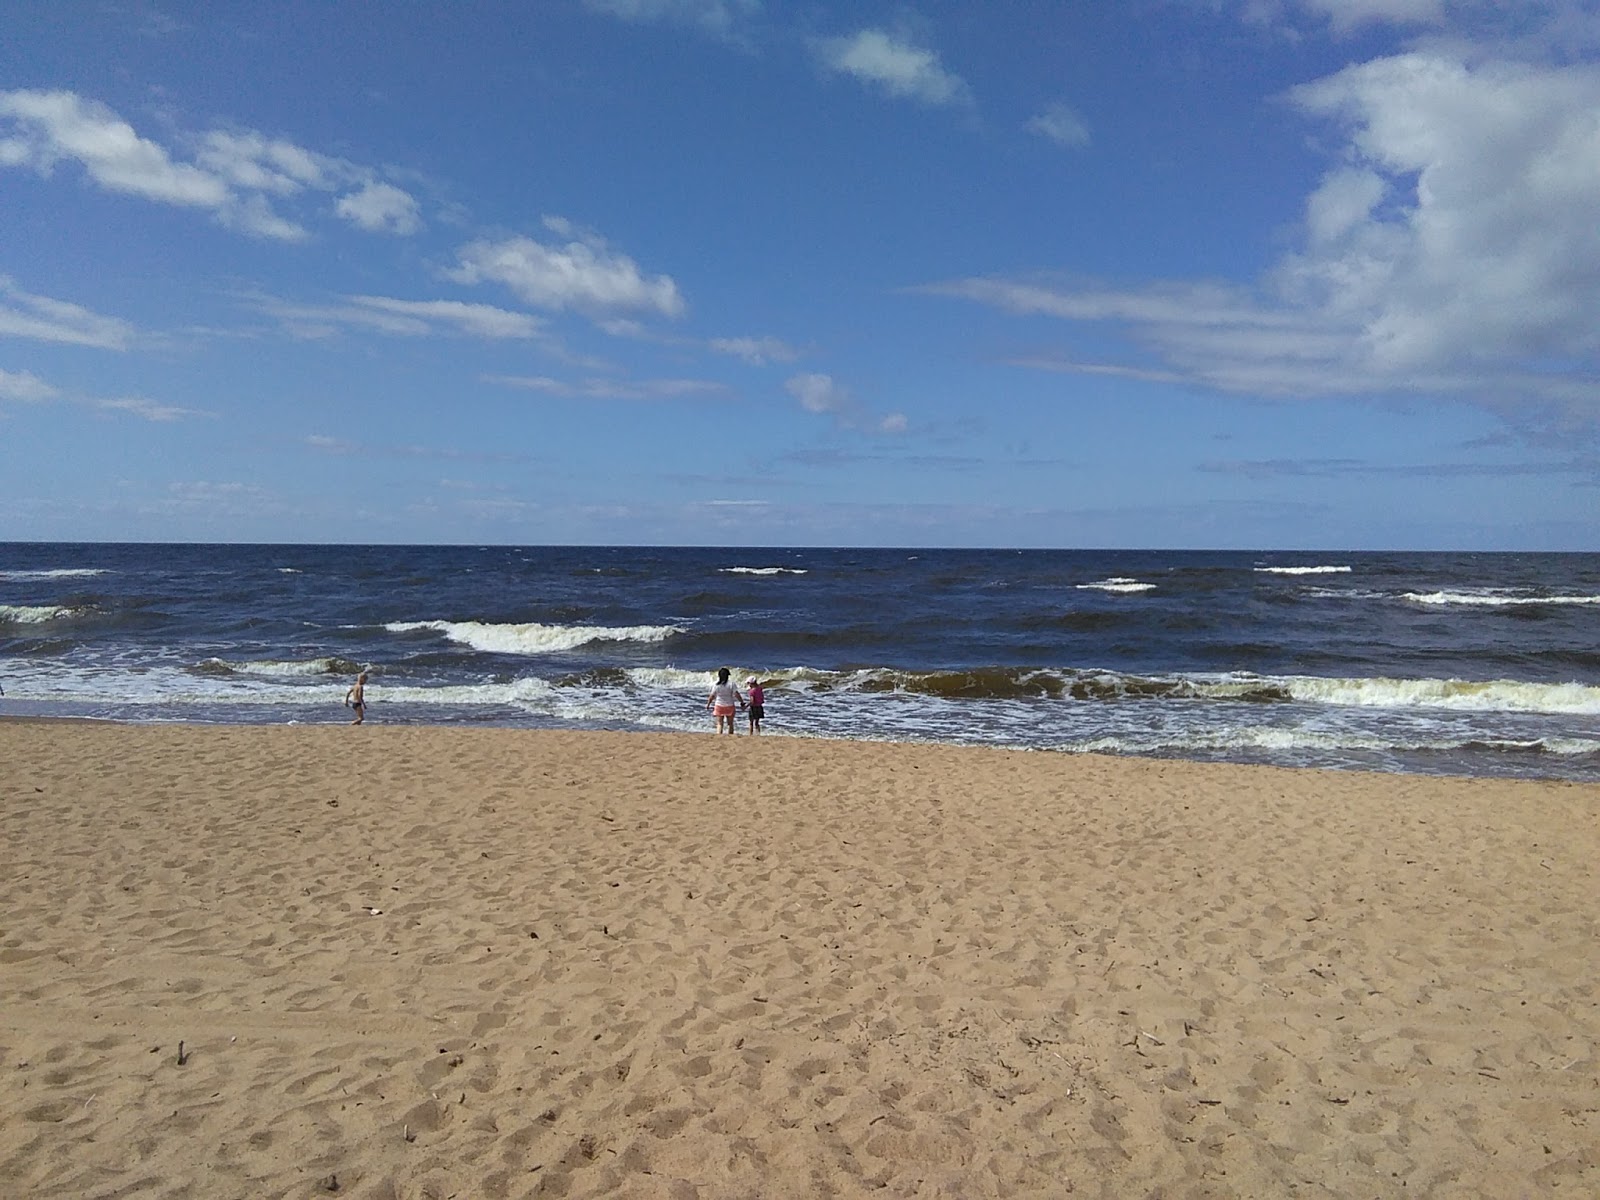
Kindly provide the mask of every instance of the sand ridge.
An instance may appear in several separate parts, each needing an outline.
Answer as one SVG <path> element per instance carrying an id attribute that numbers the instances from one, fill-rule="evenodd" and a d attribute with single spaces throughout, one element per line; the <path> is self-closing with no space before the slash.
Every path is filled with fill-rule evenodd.
<path id="1" fill-rule="evenodd" d="M 910 1196 L 1585 1196 L 1600 1192 L 1599 787 L 1418 778 L 784 738 L 363 727 L 203 727 L 0 721 L 0 1174 L 23 1196 L 695 1197 Z"/>

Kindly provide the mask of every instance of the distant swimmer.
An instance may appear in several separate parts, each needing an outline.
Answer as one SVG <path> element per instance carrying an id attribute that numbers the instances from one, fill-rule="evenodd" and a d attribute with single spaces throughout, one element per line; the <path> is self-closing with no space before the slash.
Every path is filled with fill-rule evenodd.
<path id="1" fill-rule="evenodd" d="M 717 683 L 713 687 L 707 701 L 707 707 L 713 711 L 718 735 L 725 733 L 733 736 L 736 732 L 734 723 L 736 708 L 745 708 L 745 701 L 738 688 L 730 682 L 730 670 L 725 667 L 719 670 Z"/>
<path id="2" fill-rule="evenodd" d="M 757 678 L 752 677 L 747 681 L 748 701 L 748 718 L 749 734 L 754 735 L 761 733 L 761 723 L 764 716 L 764 690 Z"/>
<path id="3" fill-rule="evenodd" d="M 347 691 L 344 703 L 355 711 L 355 719 L 349 724 L 356 725 L 363 723 L 365 710 L 364 689 L 368 676 L 367 671 L 363 671 L 358 674 L 356 681 Z"/>

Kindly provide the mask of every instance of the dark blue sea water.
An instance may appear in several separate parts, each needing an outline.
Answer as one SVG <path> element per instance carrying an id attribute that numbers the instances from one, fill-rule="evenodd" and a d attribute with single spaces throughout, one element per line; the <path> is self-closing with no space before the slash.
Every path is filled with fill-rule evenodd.
<path id="1" fill-rule="evenodd" d="M 313 723 L 347 720 L 340 701 L 359 667 L 371 668 L 369 720 L 392 724 L 470 723 L 533 727 L 710 730 L 703 704 L 713 670 L 724 665 L 767 682 L 768 732 L 1411 772 L 1600 780 L 1600 555 L 966 550 L 154 545 L 0 543 L 0 712 L 158 721 Z"/>

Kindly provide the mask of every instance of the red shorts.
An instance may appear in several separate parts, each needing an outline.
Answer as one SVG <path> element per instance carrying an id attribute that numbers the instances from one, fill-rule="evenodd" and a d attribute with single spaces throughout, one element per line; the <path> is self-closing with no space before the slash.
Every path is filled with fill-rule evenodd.
<path id="1" fill-rule="evenodd" d="M 713 711 L 715 717 L 731 717 L 735 715 L 735 710 L 734 706 L 725 706 L 719 705 L 714 707 Z"/>

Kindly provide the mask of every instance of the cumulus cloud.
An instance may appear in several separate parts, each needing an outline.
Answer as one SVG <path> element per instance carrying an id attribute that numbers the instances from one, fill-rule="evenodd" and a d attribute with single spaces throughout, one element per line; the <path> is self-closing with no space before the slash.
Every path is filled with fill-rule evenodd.
<path id="1" fill-rule="evenodd" d="M 865 29 L 851 36 L 823 40 L 817 44 L 818 59 L 827 70 L 847 75 L 880 88 L 895 98 L 912 99 L 931 106 L 960 105 L 971 103 L 971 92 L 964 80 L 943 67 L 937 53 L 898 35 L 877 29 Z"/>
<path id="2" fill-rule="evenodd" d="M 418 202 L 408 193 L 389 184 L 378 182 L 368 182 L 359 191 L 342 197 L 336 205 L 336 214 L 369 232 L 383 232 L 401 235 L 414 234 L 423 227 Z"/>
<path id="3" fill-rule="evenodd" d="M 120 319 L 101 315 L 78 305 L 28 293 L 15 286 L 10 278 L 0 275 L 0 335 L 115 350 L 126 350 L 132 341 L 134 330 L 130 324 Z"/>
<path id="4" fill-rule="evenodd" d="M 459 266 L 446 274 L 450 279 L 465 284 L 500 283 L 530 305 L 551 310 L 572 309 L 595 317 L 623 311 L 642 311 L 675 318 L 686 310 L 675 282 L 667 275 L 646 276 L 632 259 L 611 249 L 603 239 L 560 218 L 546 218 L 546 227 L 567 241 L 549 245 L 525 236 L 471 242 L 458 251 Z"/>
<path id="5" fill-rule="evenodd" d="M 422 225 L 415 200 L 401 190 L 378 180 L 371 169 L 304 149 L 291 142 L 250 131 L 212 131 L 192 137 L 193 161 L 185 161 L 169 148 L 137 132 L 132 125 L 107 106 L 69 91 L 18 90 L 0 93 L 0 167 L 30 168 L 47 178 L 62 161 L 76 162 L 94 183 L 106 190 L 155 202 L 206 211 L 222 226 L 265 239 L 294 242 L 310 237 L 307 227 L 273 207 L 307 193 L 346 193 L 334 206 L 335 213 L 365 229 L 393 233 L 413 233 Z"/>
<path id="6" fill-rule="evenodd" d="M 1432 51 L 1393 56 L 1353 66 L 1289 93 L 1293 106 L 1338 134 L 1335 160 L 1305 204 L 1301 241 L 1254 287 L 1169 280 L 1130 290 L 1037 279 L 964 279 L 930 288 L 1018 313 L 1120 323 L 1151 351 L 1154 360 L 1123 365 L 1082 363 L 1069 356 L 1031 356 L 1029 366 L 1149 374 L 1240 392 L 1282 396 L 1426 392 L 1471 398 L 1503 410 L 1518 397 L 1600 422 L 1600 322 L 1600 223 L 1595 216 L 1600 179 L 1600 69 L 1478 60 Z"/>
<path id="7" fill-rule="evenodd" d="M 1087 123 L 1081 115 L 1065 103 L 1052 102 L 1025 124 L 1026 130 L 1064 147 L 1075 149 L 1087 146 L 1091 140 Z"/>

